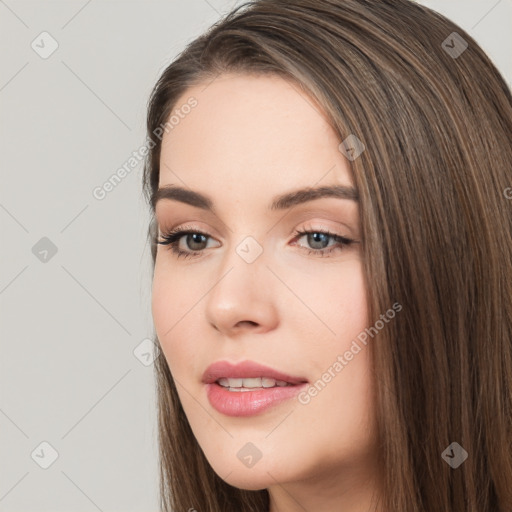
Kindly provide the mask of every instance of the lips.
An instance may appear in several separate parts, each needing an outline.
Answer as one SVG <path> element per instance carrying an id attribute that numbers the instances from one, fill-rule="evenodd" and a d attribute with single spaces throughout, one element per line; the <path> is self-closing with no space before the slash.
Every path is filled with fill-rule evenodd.
<path id="1" fill-rule="evenodd" d="M 220 413 L 226 416 L 237 417 L 241 418 L 261 414 L 270 409 L 295 398 L 307 386 L 308 381 L 303 377 L 290 375 L 252 361 L 245 361 L 234 365 L 226 361 L 218 361 L 207 368 L 203 375 L 202 381 L 205 385 L 206 396 L 211 406 Z M 267 384 L 275 384 L 270 387 L 266 387 Z M 260 384 L 263 387 L 254 387 Z"/>
<path id="2" fill-rule="evenodd" d="M 296 376 L 292 376 L 264 365 L 251 361 L 246 361 L 236 364 L 232 364 L 226 361 L 218 361 L 209 366 L 202 375 L 202 382 L 206 384 L 210 384 L 222 379 L 268 378 L 285 382 L 291 385 L 295 385 L 308 382 L 304 377 Z"/>

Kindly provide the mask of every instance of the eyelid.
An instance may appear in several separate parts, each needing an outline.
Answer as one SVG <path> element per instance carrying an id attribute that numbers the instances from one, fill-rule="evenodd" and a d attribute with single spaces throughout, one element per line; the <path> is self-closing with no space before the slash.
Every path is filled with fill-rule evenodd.
<path id="1" fill-rule="evenodd" d="M 309 223 L 299 228 L 293 228 L 288 236 L 290 236 L 299 231 L 307 231 L 328 232 L 334 235 L 355 239 L 349 226 L 338 222 L 336 223 L 343 225 L 347 234 L 339 231 L 339 228 L 332 228 L 318 221 L 319 225 L 311 225 L 316 221 L 308 221 Z M 200 233 L 211 238 L 216 238 L 216 236 L 209 233 L 209 229 L 205 229 L 193 224 L 186 223 L 184 224 L 179 224 L 175 227 L 165 228 L 163 229 L 158 226 L 158 238 L 171 232 L 184 231 L 192 231 L 196 233 Z"/>
<path id="2" fill-rule="evenodd" d="M 170 232 L 183 231 L 188 231 L 201 232 L 209 237 L 214 238 L 214 236 L 207 232 L 212 231 L 209 227 L 204 229 L 195 224 L 187 223 L 182 224 L 178 224 L 174 227 L 172 226 L 168 228 L 166 227 L 160 228 L 162 227 L 158 226 L 158 236 L 161 236 Z"/>
<path id="3" fill-rule="evenodd" d="M 294 226 L 308 224 L 304 229 L 325 229 L 331 231 L 335 230 L 339 235 L 343 234 L 357 239 L 358 229 L 358 225 L 354 225 L 354 222 L 343 222 L 339 220 L 334 220 L 332 212 L 327 212 L 315 210 L 314 212 L 310 211 L 302 212 L 297 219 L 293 220 L 293 226 L 288 231 L 292 234 L 296 228 Z M 175 226 L 171 225 L 168 228 L 164 219 L 161 223 L 157 221 L 157 227 L 158 235 L 179 229 L 180 230 L 213 231 L 218 232 L 218 230 L 210 225 L 205 228 L 201 228 L 196 222 L 202 223 L 202 221 L 190 221 L 182 223 L 176 223 Z M 331 217 L 328 221 L 324 218 L 315 219 L 310 217 L 312 213 L 319 215 Z M 327 224 L 335 224 L 331 227 Z M 274 229 L 275 223 L 271 228 Z M 266 230 L 267 233 L 271 230 Z M 217 236 L 212 234 L 212 237 Z M 160 226 L 162 223 L 162 229 Z M 340 228 L 342 231 L 340 234 Z"/>

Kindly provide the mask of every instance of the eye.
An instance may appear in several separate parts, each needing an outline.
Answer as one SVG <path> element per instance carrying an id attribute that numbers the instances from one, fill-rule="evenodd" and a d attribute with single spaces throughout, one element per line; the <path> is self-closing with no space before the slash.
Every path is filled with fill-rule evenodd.
<path id="1" fill-rule="evenodd" d="M 342 249 L 358 241 L 331 232 L 323 229 L 313 229 L 309 230 L 297 230 L 293 233 L 300 239 L 300 238 L 306 237 L 307 244 L 313 246 L 313 250 L 306 247 L 299 246 L 308 252 L 308 254 L 313 254 L 322 257 L 328 255 L 337 250 L 344 250 Z M 335 243 L 334 245 L 328 246 L 329 239 L 332 239 Z"/>
<path id="2" fill-rule="evenodd" d="M 178 257 L 194 257 L 199 256 L 202 250 L 206 248 L 205 244 L 208 238 L 212 238 L 207 234 L 195 229 L 183 227 L 180 229 L 171 230 L 161 235 L 163 241 L 157 241 L 158 244 L 164 245 L 168 245 L 173 253 Z M 185 237 L 185 244 L 189 246 L 191 250 L 183 250 L 179 248 L 180 239 Z"/>
<path id="3" fill-rule="evenodd" d="M 201 256 L 201 254 L 207 247 L 207 242 L 211 237 L 207 234 L 191 227 L 189 228 L 185 227 L 172 230 L 160 235 L 164 239 L 156 243 L 169 246 L 171 250 L 176 256 L 185 258 Z M 312 249 L 299 245 L 301 249 L 306 251 L 311 254 L 324 257 L 335 251 L 339 251 L 346 247 L 357 242 L 357 241 L 331 232 L 323 229 L 312 229 L 310 230 L 296 230 L 294 233 L 296 239 L 300 239 L 306 236 L 307 244 L 312 246 Z M 185 237 L 185 246 L 188 246 L 189 250 L 184 250 L 180 248 L 180 240 Z M 329 239 L 336 243 L 329 245 Z"/>

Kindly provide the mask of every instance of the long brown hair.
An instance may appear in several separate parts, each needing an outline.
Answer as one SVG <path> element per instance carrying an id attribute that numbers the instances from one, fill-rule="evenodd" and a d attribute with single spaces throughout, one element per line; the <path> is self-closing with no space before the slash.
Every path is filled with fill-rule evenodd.
<path id="1" fill-rule="evenodd" d="M 153 217 L 148 233 L 155 265 L 156 239 L 152 198 L 158 187 L 162 131 L 178 101 L 191 85 L 209 82 L 222 73 L 278 74 L 307 91 L 320 104 L 342 142 L 352 133 L 364 143 L 366 149 L 350 163 L 359 196 L 364 270 L 368 285 L 370 318 L 375 318 L 397 300 L 404 309 L 380 334 L 378 343 L 371 344 L 377 399 L 380 469 L 385 480 L 382 510 L 389 512 L 512 512 L 512 199 L 512 95 L 503 77 L 473 38 L 460 27 L 436 12 L 409 0 L 260 0 L 240 5 L 186 47 L 161 75 L 149 99 L 147 125 L 149 151 L 144 167 L 143 186 Z M 155 361 L 161 477 L 161 508 L 167 512 L 268 512 L 268 490 L 248 491 L 230 486 L 212 470 L 194 436 L 182 409 L 171 373 L 156 338 L 157 357 Z M 455 441 L 468 453 L 467 459 L 456 469 L 441 454 Z"/>

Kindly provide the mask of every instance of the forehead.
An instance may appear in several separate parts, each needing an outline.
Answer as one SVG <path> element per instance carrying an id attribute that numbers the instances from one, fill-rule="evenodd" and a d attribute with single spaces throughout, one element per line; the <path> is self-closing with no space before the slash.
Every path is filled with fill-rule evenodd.
<path id="1" fill-rule="evenodd" d="M 241 198 L 247 194 L 267 197 L 292 188 L 337 183 L 345 185 L 352 185 L 350 166 L 338 147 L 341 142 L 317 104 L 297 85 L 278 76 L 236 75 L 221 75 L 212 82 L 200 84 L 188 89 L 175 104 L 173 114 L 193 96 L 198 104 L 180 116 L 180 120 L 163 137 L 160 159 L 160 185 L 176 184 L 206 191 L 211 195 L 225 196 L 230 191 L 233 197 Z"/>

